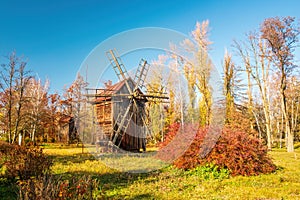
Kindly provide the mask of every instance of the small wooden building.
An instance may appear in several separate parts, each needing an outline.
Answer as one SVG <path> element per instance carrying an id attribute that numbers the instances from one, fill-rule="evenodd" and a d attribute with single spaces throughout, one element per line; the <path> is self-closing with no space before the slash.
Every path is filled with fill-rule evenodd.
<path id="1" fill-rule="evenodd" d="M 61 117 L 60 115 L 58 127 L 59 129 L 58 137 L 58 141 L 63 142 L 71 143 L 78 142 L 79 140 L 79 138 L 77 130 L 75 124 L 74 118 L 68 115 L 64 115 L 64 113 Z"/>
<path id="2" fill-rule="evenodd" d="M 136 99 L 133 102 L 133 98 L 130 94 L 126 85 L 126 81 L 133 92 L 135 85 L 134 81 L 130 78 L 129 79 L 121 81 L 113 85 L 109 84 L 106 84 L 106 89 L 102 90 L 98 93 L 94 103 L 96 111 L 98 125 L 99 125 L 102 131 L 102 135 L 98 136 L 99 141 L 103 140 L 108 139 L 118 146 L 122 149 L 129 151 L 140 151 L 142 148 L 145 152 L 146 140 L 146 128 L 144 121 L 146 115 L 145 108 L 146 99 Z M 139 89 L 136 92 L 142 93 Z M 127 109 L 130 112 L 126 112 Z M 121 123 L 123 120 L 123 124 Z M 118 129 L 120 129 L 118 133 Z"/>

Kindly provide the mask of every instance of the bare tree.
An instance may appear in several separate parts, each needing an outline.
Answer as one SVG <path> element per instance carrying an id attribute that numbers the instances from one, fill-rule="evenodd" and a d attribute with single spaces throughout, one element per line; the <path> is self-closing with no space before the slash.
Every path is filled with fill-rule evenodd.
<path id="1" fill-rule="evenodd" d="M 1 84 L 0 84 L 4 97 L 2 100 L 5 111 L 5 118 L 7 125 L 6 130 L 8 137 L 8 141 L 11 143 L 15 142 L 19 130 L 20 124 L 23 118 L 23 106 L 25 102 L 26 97 L 24 95 L 25 89 L 30 79 L 29 72 L 25 70 L 26 64 L 22 59 L 17 57 L 15 51 L 9 55 L 9 64 L 2 64 L 1 77 Z"/>
<path id="2" fill-rule="evenodd" d="M 286 93 L 287 95 L 287 104 L 289 115 L 291 119 L 291 134 L 294 135 L 297 133 L 298 124 L 299 112 L 299 107 L 300 93 L 300 89 L 299 78 L 298 80 L 296 76 L 291 76 L 289 80 L 288 81 L 288 85 Z"/>
<path id="3" fill-rule="evenodd" d="M 238 55 L 242 58 L 242 67 L 238 70 L 246 73 L 247 81 L 247 93 L 246 91 L 247 97 L 247 113 L 250 120 L 249 120 L 252 131 L 254 128 L 253 122 L 254 120 L 258 128 L 259 134 L 260 139 L 261 137 L 261 133 L 260 126 L 257 114 L 255 112 L 253 100 L 253 95 L 252 93 L 253 85 L 251 73 L 252 73 L 251 61 L 250 57 L 251 58 L 249 50 L 248 51 L 249 47 L 244 43 L 240 43 L 236 41 L 234 41 L 234 46 L 237 50 Z"/>
<path id="4" fill-rule="evenodd" d="M 16 105 L 15 110 L 16 108 L 16 114 L 14 136 L 12 139 L 13 143 L 15 141 L 17 136 L 18 136 L 19 128 L 21 121 L 24 120 L 24 111 L 23 106 L 27 100 L 27 98 L 25 95 L 25 91 L 31 78 L 33 78 L 28 74 L 30 73 L 29 71 L 25 71 L 26 62 L 21 62 L 19 67 L 17 71 L 18 72 L 17 74 L 15 87 L 16 97 Z"/>
<path id="5" fill-rule="evenodd" d="M 298 40 L 298 36 L 300 32 L 299 26 L 295 24 L 295 18 L 291 17 L 286 17 L 282 18 L 277 17 L 266 19 L 262 24 L 260 30 L 262 34 L 262 38 L 266 40 L 267 42 L 268 51 L 270 52 L 271 58 L 277 69 L 280 75 L 280 85 L 281 107 L 282 111 L 285 121 L 286 125 L 287 145 L 287 152 L 294 152 L 294 136 L 291 130 L 292 130 L 291 119 L 288 113 L 286 89 L 287 89 L 287 79 L 291 74 L 295 66 L 293 62 L 294 55 L 293 53 L 296 47 Z"/>
<path id="6" fill-rule="evenodd" d="M 6 109 L 5 116 L 7 125 L 6 127 L 6 131 L 8 135 L 8 142 L 12 144 L 12 132 L 13 134 L 12 125 L 12 116 L 13 101 L 14 103 L 13 97 L 14 87 L 13 89 L 15 79 L 16 67 L 16 56 L 14 51 L 9 57 L 9 64 L 2 64 L 1 67 L 2 67 L 1 74 L 1 79 L 2 81 L 0 85 L 3 93 L 3 97 L 2 101 L 4 105 L 2 106 Z"/>

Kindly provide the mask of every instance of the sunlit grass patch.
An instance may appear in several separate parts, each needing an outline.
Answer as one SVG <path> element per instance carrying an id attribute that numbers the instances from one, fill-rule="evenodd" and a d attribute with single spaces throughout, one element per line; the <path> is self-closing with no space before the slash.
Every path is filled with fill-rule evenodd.
<path id="1" fill-rule="evenodd" d="M 99 174 L 102 165 L 108 168 L 114 169 L 121 172 L 142 173 L 151 172 L 149 171 L 157 170 L 169 165 L 169 164 L 155 158 L 155 149 L 153 148 L 145 153 L 133 153 L 129 152 L 123 153 L 97 153 L 95 146 L 90 145 L 82 147 L 76 147 L 71 148 L 57 145 L 57 148 L 49 147 L 44 147 L 44 152 L 51 157 L 55 158 L 56 164 L 51 168 L 56 172 L 62 173 L 68 170 L 76 169 L 77 170 L 84 169 L 86 165 L 90 165 L 89 161 L 94 161 L 91 163 L 95 163 L 100 167 L 96 170 Z M 108 170 L 103 168 L 106 173 Z M 90 170 L 95 171 L 92 167 Z"/>
<path id="2" fill-rule="evenodd" d="M 109 199 L 300 199 L 300 148 L 296 149 L 295 153 L 288 153 L 283 149 L 275 149 L 269 153 L 278 168 L 274 173 L 248 177 L 240 176 L 219 179 L 201 174 L 206 170 L 185 171 L 170 166 L 168 167 L 164 166 L 159 170 L 155 170 L 148 173 L 127 173 L 129 171 L 133 171 L 137 169 L 147 169 L 155 164 L 152 159 L 153 151 L 142 154 L 89 154 L 86 148 L 82 154 L 82 147 L 65 148 L 61 147 L 59 148 L 45 148 L 44 152 L 54 159 L 54 164 L 52 168 L 53 173 L 68 178 L 75 176 L 90 175 L 99 182 L 101 190 L 101 197 Z M 212 173 L 217 173 L 212 169 L 210 169 Z"/>
<path id="3" fill-rule="evenodd" d="M 69 161 L 65 163 L 63 163 L 55 162 L 52 168 L 51 168 L 54 173 L 57 174 L 64 174 L 68 173 L 69 174 L 73 173 L 82 174 L 99 175 L 113 172 L 113 170 L 109 168 L 101 162 L 96 160 L 86 160 L 80 163 L 76 163 Z"/>
<path id="4" fill-rule="evenodd" d="M 151 172 L 151 171 L 160 169 L 169 165 L 169 163 L 166 163 L 154 157 L 154 153 L 127 153 L 111 154 L 101 155 L 96 158 L 98 159 L 104 163 L 109 167 L 113 168 L 121 172 L 142 173 Z"/>

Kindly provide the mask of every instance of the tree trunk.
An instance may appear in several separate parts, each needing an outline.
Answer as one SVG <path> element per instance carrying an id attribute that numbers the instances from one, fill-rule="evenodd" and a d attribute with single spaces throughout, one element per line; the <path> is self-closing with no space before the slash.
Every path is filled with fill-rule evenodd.
<path id="1" fill-rule="evenodd" d="M 35 145 L 35 138 L 36 128 L 36 124 L 35 122 L 32 129 L 34 130 L 32 130 L 31 139 L 34 145 Z"/>
<path id="2" fill-rule="evenodd" d="M 291 131 L 290 117 L 289 116 L 287 113 L 287 105 L 285 92 L 286 86 L 286 77 L 284 72 L 282 72 L 281 83 L 281 88 L 280 92 L 281 96 L 281 104 L 282 110 L 286 125 L 286 142 L 287 152 L 294 152 L 294 137 L 292 132 Z"/>
<path id="3" fill-rule="evenodd" d="M 272 148 L 272 144 L 271 139 L 272 141 L 271 134 L 271 127 L 270 120 L 267 116 L 266 118 L 266 125 L 265 123 L 266 128 L 267 140 L 267 144 L 268 150 L 271 150 Z"/>
<path id="4" fill-rule="evenodd" d="M 266 128 L 267 140 L 267 144 L 268 150 L 271 150 L 272 148 L 272 140 L 271 125 L 270 112 L 269 108 L 269 104 L 268 100 L 266 96 L 266 89 L 264 84 L 264 87 L 262 91 L 261 92 L 263 100 L 263 106 L 264 114 L 266 122 L 265 124 Z"/>

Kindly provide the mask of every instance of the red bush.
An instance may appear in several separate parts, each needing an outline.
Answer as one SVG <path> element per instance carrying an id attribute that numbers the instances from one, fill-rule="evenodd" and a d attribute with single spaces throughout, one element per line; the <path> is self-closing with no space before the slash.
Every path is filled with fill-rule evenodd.
<path id="1" fill-rule="evenodd" d="M 192 169 L 198 166 L 203 164 L 204 165 L 208 163 L 206 162 L 205 162 L 201 159 L 199 155 L 200 147 L 207 132 L 207 129 L 202 128 L 197 131 L 196 135 L 193 140 L 191 144 L 188 148 L 184 153 L 184 154 L 179 157 L 179 158 L 175 160 L 173 164 L 177 167 L 183 169 Z"/>
<path id="2" fill-rule="evenodd" d="M 27 147 L 9 144 L 4 142 L 0 142 L 0 167 L 4 165 L 6 169 L 5 172 L 5 176 L 9 178 L 15 178 L 17 177 L 22 180 L 27 179 L 33 176 L 39 176 L 44 174 L 44 173 L 49 171 L 52 164 L 52 162 L 47 156 L 43 154 L 42 149 L 31 147 Z"/>
<path id="3" fill-rule="evenodd" d="M 204 139 L 207 134 L 208 130 L 207 128 L 202 128 L 198 130 L 198 131 L 193 141 L 186 151 L 177 159 L 173 163 L 176 167 L 184 169 L 191 169 L 201 165 L 205 165 L 209 163 L 213 163 L 221 168 L 225 168 L 230 170 L 232 176 L 239 175 L 243 175 L 247 176 L 273 172 L 276 168 L 272 161 L 267 154 L 267 149 L 260 140 L 242 131 L 237 131 L 227 128 L 223 128 L 222 132 L 215 145 L 213 149 L 203 158 L 199 157 L 199 152 L 201 151 L 200 147 L 203 143 Z"/>
<path id="4" fill-rule="evenodd" d="M 168 134 L 164 137 L 164 141 L 160 143 L 159 142 L 159 147 L 160 149 L 168 145 L 174 138 L 177 134 L 179 130 L 180 126 L 180 123 L 175 123 L 171 124 L 168 128 Z"/>
<path id="5" fill-rule="evenodd" d="M 163 161 L 171 164 L 174 160 L 178 159 L 187 149 L 192 143 L 194 139 L 197 132 L 197 127 L 196 127 L 192 124 L 185 124 L 185 126 L 181 128 L 179 123 L 176 123 L 169 126 L 169 132 L 166 136 L 163 142 L 159 144 L 159 150 L 156 155 L 156 159 L 157 158 Z"/>
<path id="6" fill-rule="evenodd" d="M 225 128 L 222 133 L 220 139 L 216 145 L 212 150 L 206 159 L 208 163 L 209 162 L 228 169 L 230 170 L 232 175 L 256 175 L 260 174 L 269 173 L 275 171 L 276 167 L 270 158 L 267 153 L 267 146 L 263 145 L 262 141 L 258 139 L 243 132 L 237 131 L 233 131 L 229 129 Z"/>

